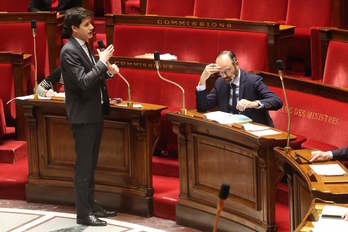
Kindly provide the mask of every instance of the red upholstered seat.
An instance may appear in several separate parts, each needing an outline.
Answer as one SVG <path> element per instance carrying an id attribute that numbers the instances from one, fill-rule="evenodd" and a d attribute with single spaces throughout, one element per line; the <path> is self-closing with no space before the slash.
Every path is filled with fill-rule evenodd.
<path id="1" fill-rule="evenodd" d="M 302 67 L 297 71 L 302 71 L 309 75 L 310 73 L 310 42 L 309 38 L 310 32 L 310 28 L 316 26 L 330 26 L 332 23 L 332 14 L 333 0 L 288 0 L 288 4 L 286 24 L 292 25 L 296 26 L 294 38 L 289 40 L 286 46 L 290 49 L 287 49 L 287 56 L 290 58 L 287 65 L 294 65 L 290 63 L 300 64 Z"/>
<path id="2" fill-rule="evenodd" d="M 5 103 L 14 98 L 15 97 L 14 82 L 14 77 L 13 68 L 11 64 L 0 64 L 0 74 L 1 72 L 0 81 L 0 97 L 4 103 Z M 4 112 L 4 117 L 11 118 L 15 118 L 16 114 L 15 109 L 15 103 L 13 102 L 11 103 L 2 105 L 0 110 Z"/>
<path id="3" fill-rule="evenodd" d="M 120 14 L 122 13 L 121 2 L 121 0 L 106 0 L 108 1 L 103 1 L 105 2 L 105 6 L 104 11 L 105 13 Z"/>
<path id="4" fill-rule="evenodd" d="M 2 99 L 0 97 L 0 141 L 4 138 L 14 136 L 15 132 L 15 131 L 14 127 L 7 127 L 6 125 L 6 121 L 4 112 L 4 108 Z"/>
<path id="5" fill-rule="evenodd" d="M 116 54 L 120 56 L 133 57 L 137 55 L 141 55 L 147 53 L 152 53 L 157 50 L 161 53 L 170 53 L 177 56 L 179 61 L 184 61 L 205 63 L 209 63 L 214 61 L 217 54 L 223 50 L 231 50 L 235 52 L 240 62 L 241 67 L 246 70 L 268 70 L 268 62 L 267 37 L 266 33 L 243 32 L 237 31 L 226 31 L 199 29 L 178 28 L 143 26 L 115 25 L 114 44 L 116 50 Z"/>
<path id="6" fill-rule="evenodd" d="M 331 148 L 342 147 L 346 146 L 348 142 L 346 132 L 348 129 L 348 122 L 345 117 L 348 113 L 348 108 L 346 104 L 339 101 L 288 89 L 287 94 L 290 108 L 291 118 L 291 133 L 298 135 L 305 136 L 307 139 L 302 146 L 318 149 L 326 150 Z M 280 111 L 272 111 L 271 115 L 276 127 L 286 131 L 287 125 L 287 114 L 284 106 Z M 270 87 L 271 90 L 278 94 L 278 96 L 283 96 L 281 88 Z"/>
<path id="7" fill-rule="evenodd" d="M 308 29 L 313 26 L 327 26 L 331 24 L 332 20 L 332 0 L 288 0 L 287 18 L 286 23 L 290 25 L 294 25 L 298 28 L 306 28 Z"/>
<path id="8" fill-rule="evenodd" d="M 147 14 L 163 15 L 170 16 L 191 16 L 193 15 L 194 3 L 195 0 L 174 0 L 176 1 L 170 0 L 147 0 L 146 13 Z"/>
<path id="9" fill-rule="evenodd" d="M 213 1 L 209 0 L 197 0 L 195 1 L 194 12 L 194 16 L 208 18 L 240 18 L 240 12 L 241 8 L 242 0 L 217 0 Z"/>
<path id="10" fill-rule="evenodd" d="M 287 10 L 287 6 L 288 0 L 265 0 L 261 1 L 257 0 L 242 0 L 242 3 L 240 19 L 247 20 L 263 21 L 267 21 L 284 22 L 286 18 Z"/>
<path id="11" fill-rule="evenodd" d="M 125 13 L 128 14 L 139 14 L 140 12 L 140 0 L 125 0 Z"/>
<path id="12" fill-rule="evenodd" d="M 1 0 L 0 3 L 0 12 L 27 12 L 28 10 L 28 8 L 29 0 L 16 0 L 15 2 L 7 0 Z"/>
<path id="13" fill-rule="evenodd" d="M 348 88 L 348 67 L 347 63 L 348 57 L 348 43 L 331 40 L 329 44 L 327 52 L 325 67 L 323 79 L 323 83 L 333 85 L 339 87 Z"/>
<path id="14" fill-rule="evenodd" d="M 13 23 L 0 23 L 0 31 L 6 32 L 6 36 L 1 36 L 0 41 L 0 51 L 6 51 L 21 52 L 31 54 L 33 54 L 33 42 L 31 24 L 30 22 L 25 22 L 21 23 L 15 22 Z M 48 50 L 46 27 L 43 22 L 38 22 L 37 25 L 36 36 L 37 60 L 38 68 L 37 66 L 38 74 L 38 78 L 39 82 L 45 75 L 46 77 L 49 73 Z M 31 86 L 34 86 L 34 75 L 31 78 Z M 32 59 L 32 64 L 34 64 L 34 59 Z"/>

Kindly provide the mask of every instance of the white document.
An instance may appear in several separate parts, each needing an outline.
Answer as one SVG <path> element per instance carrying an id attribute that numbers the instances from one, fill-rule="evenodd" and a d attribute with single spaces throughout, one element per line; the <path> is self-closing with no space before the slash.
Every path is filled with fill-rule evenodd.
<path id="1" fill-rule="evenodd" d="M 246 123 L 253 121 L 248 117 L 244 115 L 238 114 L 232 114 L 220 111 L 215 111 L 213 112 L 205 113 L 204 116 L 206 119 L 218 122 L 218 123 L 226 125 L 231 125 L 235 123 L 241 123 L 239 124 Z"/>
<path id="2" fill-rule="evenodd" d="M 65 98 L 65 92 L 60 92 L 56 94 L 55 93 L 55 97 Z"/>
<path id="3" fill-rule="evenodd" d="M 160 57 L 161 60 L 171 60 L 176 61 L 177 59 L 178 61 L 177 56 L 167 53 L 163 54 L 161 54 Z M 154 54 L 152 53 L 145 53 L 145 54 L 134 56 L 137 58 L 150 59 L 154 59 Z"/>
<path id="4" fill-rule="evenodd" d="M 271 127 L 258 125 L 251 123 L 247 123 L 243 124 L 244 131 L 245 130 L 250 132 L 251 131 L 257 131 L 266 130 L 270 128 Z"/>
<path id="5" fill-rule="evenodd" d="M 253 131 L 248 132 L 256 136 L 260 137 L 270 135 L 276 135 L 281 133 L 281 132 L 271 129 L 265 129 L 267 130 Z"/>
<path id="6" fill-rule="evenodd" d="M 310 165 L 311 169 L 317 174 L 320 175 L 331 176 L 335 176 L 344 175 L 346 172 L 337 164 L 319 164 L 315 165 Z"/>
<path id="7" fill-rule="evenodd" d="M 347 211 L 348 213 L 348 208 L 339 206 L 331 205 L 325 205 L 322 211 L 321 215 L 324 216 L 326 215 L 333 216 L 331 215 L 336 216 L 340 216 L 342 217 Z"/>
<path id="8" fill-rule="evenodd" d="M 329 231 L 336 232 L 347 232 L 348 230 L 348 222 L 342 219 L 323 218 L 321 218 L 317 221 L 319 222 L 313 222 L 314 228 L 313 232 L 331 232 Z"/>
<path id="9" fill-rule="evenodd" d="M 134 105 L 130 108 L 143 108 L 143 105 L 141 104 L 132 104 Z M 117 106 L 124 107 L 128 107 L 128 105 L 123 103 L 121 104 L 116 104 Z"/>
<path id="10" fill-rule="evenodd" d="M 27 95 L 25 96 L 19 96 L 15 98 L 12 99 L 5 104 L 7 104 L 16 99 L 23 100 L 29 100 L 34 99 L 34 95 Z M 48 100 L 50 99 L 50 97 L 46 97 L 38 96 L 39 99 Z"/>

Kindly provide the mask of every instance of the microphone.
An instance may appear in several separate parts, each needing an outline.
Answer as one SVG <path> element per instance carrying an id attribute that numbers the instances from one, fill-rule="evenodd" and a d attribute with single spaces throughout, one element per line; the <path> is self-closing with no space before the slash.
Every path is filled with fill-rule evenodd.
<path id="1" fill-rule="evenodd" d="M 34 70 L 35 68 L 34 75 L 35 79 L 34 94 L 34 99 L 37 100 L 38 98 L 37 87 L 38 89 L 37 76 L 37 60 L 36 43 L 36 29 L 37 25 L 36 20 L 31 20 L 31 26 L 32 30 L 33 42 L 34 64 Z"/>
<path id="2" fill-rule="evenodd" d="M 216 217 L 215 224 L 213 230 L 213 232 L 216 232 L 218 227 L 218 223 L 219 221 L 220 215 L 224 207 L 224 202 L 227 198 L 229 194 L 230 186 L 229 184 L 223 183 L 220 188 L 219 197 L 219 201 L 217 205 Z"/>
<path id="3" fill-rule="evenodd" d="M 181 90 L 182 94 L 182 104 L 181 113 L 184 115 L 188 114 L 187 113 L 187 109 L 185 107 L 185 92 L 182 86 L 181 86 L 177 83 L 173 81 L 169 80 L 165 78 L 161 75 L 159 70 L 160 64 L 160 53 L 157 51 L 155 51 L 154 54 L 154 59 L 155 65 L 157 72 L 157 73 L 160 78 L 161 79 L 177 87 Z"/>
<path id="4" fill-rule="evenodd" d="M 127 106 L 129 107 L 133 107 L 133 104 L 131 100 L 131 96 L 130 85 L 126 78 L 119 72 L 119 71 L 118 69 L 117 74 L 126 84 L 128 89 L 128 99 Z M 99 50 L 103 50 L 105 49 L 105 45 L 103 41 L 102 40 L 98 40 L 97 42 L 98 46 L 101 49 Z"/>
<path id="5" fill-rule="evenodd" d="M 276 61 L 276 65 L 281 82 L 282 86 L 283 94 L 284 94 L 284 98 L 287 110 L 288 121 L 287 130 L 287 143 L 285 148 L 284 148 L 287 153 L 289 154 L 290 152 L 290 124 L 291 126 L 290 113 L 289 106 L 287 97 L 284 83 L 283 78 L 283 72 L 284 68 L 283 66 L 283 62 L 281 59 L 277 59 Z"/>

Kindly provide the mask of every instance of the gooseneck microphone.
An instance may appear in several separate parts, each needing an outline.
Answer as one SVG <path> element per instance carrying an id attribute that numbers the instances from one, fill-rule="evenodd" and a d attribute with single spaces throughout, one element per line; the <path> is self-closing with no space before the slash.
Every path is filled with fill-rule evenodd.
<path id="1" fill-rule="evenodd" d="M 217 206 L 216 217 L 215 224 L 213 230 L 213 232 L 215 232 L 217 231 L 219 219 L 222 211 L 224 207 L 224 202 L 227 198 L 229 194 L 230 186 L 229 184 L 223 183 L 220 188 L 219 196 L 219 200 Z"/>
<path id="2" fill-rule="evenodd" d="M 117 74 L 126 84 L 128 89 L 128 99 L 127 106 L 132 107 L 133 105 L 131 99 L 131 94 L 130 85 L 126 78 L 118 71 Z M 105 45 L 103 41 L 102 40 L 98 40 L 97 43 L 98 43 L 98 47 L 102 50 L 106 49 L 105 48 Z"/>
<path id="3" fill-rule="evenodd" d="M 157 72 L 157 73 L 160 78 L 161 79 L 177 87 L 181 90 L 182 94 L 182 105 L 181 112 L 184 116 L 185 115 L 187 114 L 187 110 L 185 106 L 185 92 L 182 86 L 181 86 L 177 83 L 173 81 L 169 80 L 165 78 L 161 75 L 159 70 L 160 64 L 160 53 L 157 51 L 155 51 L 154 54 L 154 59 L 155 65 Z"/>
<path id="4" fill-rule="evenodd" d="M 289 153 L 291 148 L 290 147 L 290 127 L 291 123 L 290 116 L 290 111 L 287 97 L 284 83 L 283 78 L 283 71 L 284 69 L 283 62 L 281 59 L 277 59 L 279 60 L 276 60 L 276 65 L 281 82 L 282 86 L 283 94 L 284 94 L 284 98 L 287 110 L 288 121 L 287 134 L 287 143 L 285 148 L 284 148 L 287 153 Z"/>
<path id="5" fill-rule="evenodd" d="M 33 44 L 34 62 L 34 78 L 35 82 L 34 91 L 34 99 L 36 100 L 38 99 L 38 95 L 37 90 L 38 90 L 37 71 L 37 60 L 36 43 L 36 29 L 37 25 L 36 20 L 31 20 L 31 24 L 33 40 Z"/>

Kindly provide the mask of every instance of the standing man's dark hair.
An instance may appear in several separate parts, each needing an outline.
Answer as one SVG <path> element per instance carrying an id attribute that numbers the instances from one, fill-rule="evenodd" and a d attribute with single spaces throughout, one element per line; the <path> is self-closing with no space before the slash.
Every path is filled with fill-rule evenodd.
<path id="1" fill-rule="evenodd" d="M 80 7 L 77 7 L 73 8 L 66 10 L 64 18 L 64 22 L 62 34 L 62 38 L 70 38 L 72 35 L 72 26 L 80 27 L 79 26 L 83 19 L 94 16 L 93 15 L 92 12 L 84 8 Z"/>
<path id="2" fill-rule="evenodd" d="M 91 13 L 83 8 L 79 7 L 70 9 L 66 12 L 64 26 L 70 39 L 61 50 L 60 59 L 62 74 L 65 86 L 65 100 L 67 116 L 72 129 L 75 146 L 76 155 L 74 184 L 75 192 L 75 200 L 77 215 L 77 224 L 97 226 L 105 226 L 106 222 L 97 217 L 101 217 L 115 216 L 117 212 L 105 210 L 95 203 L 94 194 L 94 174 L 98 159 L 104 123 L 104 114 L 107 114 L 109 109 L 109 99 L 105 81 L 116 72 L 116 66 L 109 63 L 109 60 L 113 53 L 114 49 L 112 45 L 108 46 L 105 50 L 99 52 L 99 60 L 97 61 L 93 55 L 92 51 L 88 44 L 88 40 L 93 37 L 93 31 L 94 27 L 91 23 Z"/>

